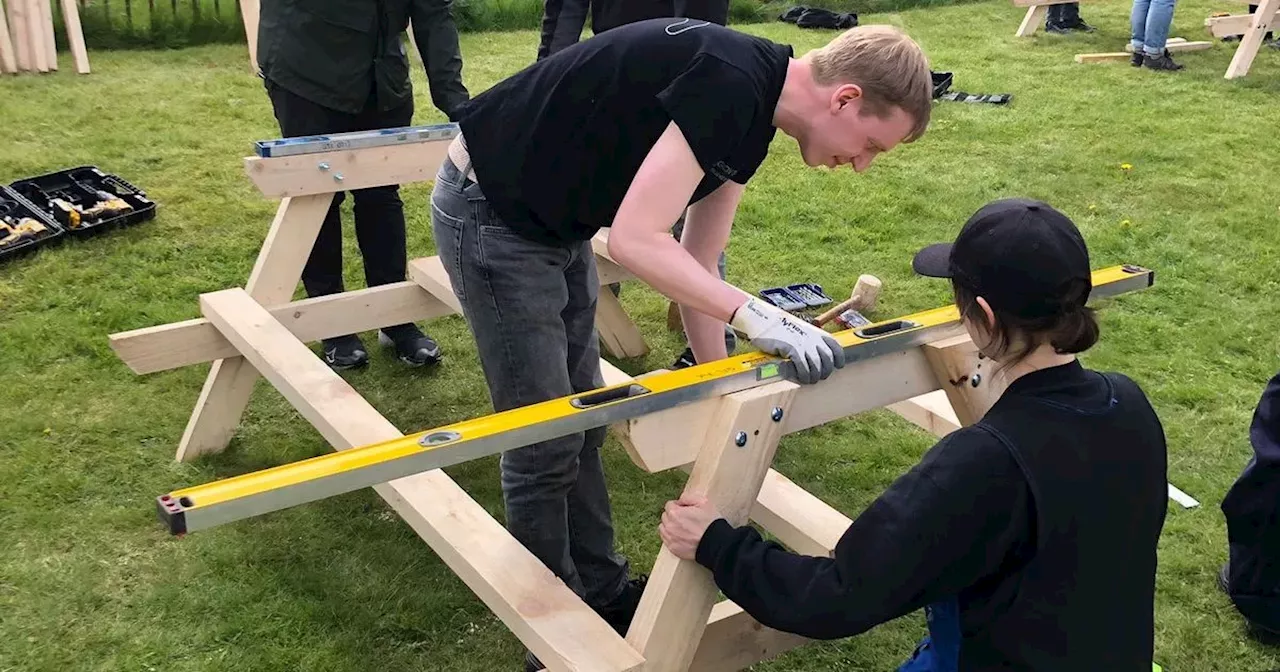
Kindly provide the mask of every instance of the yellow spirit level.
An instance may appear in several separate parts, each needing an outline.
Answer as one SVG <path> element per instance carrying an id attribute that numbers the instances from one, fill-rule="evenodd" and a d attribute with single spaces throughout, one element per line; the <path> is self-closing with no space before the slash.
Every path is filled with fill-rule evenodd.
<path id="1" fill-rule="evenodd" d="M 157 498 L 157 513 L 173 534 L 181 534 L 372 486 L 412 474 L 440 468 L 535 443 L 667 409 L 706 398 L 721 396 L 782 380 L 796 380 L 791 361 L 755 352 L 645 378 L 641 381 L 599 389 L 497 413 L 379 443 L 343 451 L 175 491 Z M 844 348 L 846 364 L 909 349 L 936 339 L 940 332 L 958 327 L 959 314 L 953 305 L 832 334 Z M 1146 288 L 1154 284 L 1154 271 L 1126 264 L 1093 272 L 1091 300 Z"/>

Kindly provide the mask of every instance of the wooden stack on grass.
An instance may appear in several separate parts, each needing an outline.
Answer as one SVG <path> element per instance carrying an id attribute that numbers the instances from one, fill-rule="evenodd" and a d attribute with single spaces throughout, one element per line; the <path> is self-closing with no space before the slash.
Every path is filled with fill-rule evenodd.
<path id="1" fill-rule="evenodd" d="M 58 67 L 53 18 L 52 0 L 0 0 L 0 72 L 8 73 L 57 71 Z M 75 0 L 60 0 L 68 43 L 72 52 L 77 72 L 81 74 L 90 73 L 88 58 Z"/>

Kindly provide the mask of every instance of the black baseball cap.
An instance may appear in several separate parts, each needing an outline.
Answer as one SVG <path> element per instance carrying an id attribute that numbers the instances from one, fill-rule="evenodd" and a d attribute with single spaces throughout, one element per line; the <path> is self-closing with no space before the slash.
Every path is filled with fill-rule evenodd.
<path id="1" fill-rule="evenodd" d="M 953 279 L 956 283 L 985 298 L 993 308 L 1026 318 L 1046 317 L 1076 308 L 1084 304 L 1092 288 L 1090 262 L 1086 245 L 1079 230 L 1068 217 L 1045 203 L 1029 199 L 1016 198 L 993 201 L 981 208 L 967 221 L 954 242 L 931 245 L 918 253 L 911 263 L 915 272 L 924 276 Z"/>

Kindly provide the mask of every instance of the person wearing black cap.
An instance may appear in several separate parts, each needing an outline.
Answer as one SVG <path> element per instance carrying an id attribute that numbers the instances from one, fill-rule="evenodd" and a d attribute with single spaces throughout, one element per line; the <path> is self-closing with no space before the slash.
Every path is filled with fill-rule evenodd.
<path id="1" fill-rule="evenodd" d="M 1139 386 L 1123 374 L 1085 369 L 1075 356 L 1095 344 L 1100 330 L 1086 301 L 1091 290 L 1090 258 L 1080 233 L 1068 218 L 1042 202 L 1011 198 L 986 205 L 968 221 L 953 244 L 929 246 L 917 255 L 912 266 L 921 275 L 950 279 L 964 328 L 1010 384 L 980 422 L 949 434 L 857 517 L 839 541 L 832 557 L 803 557 L 765 540 L 750 526 L 733 527 L 697 492 L 667 504 L 659 532 L 669 551 L 709 568 L 723 594 L 766 626 L 816 639 L 846 638 L 924 607 L 930 632 L 899 671 L 1006 670 L 1144 672 L 1153 669 L 1153 603 L 1158 541 L 1166 514 L 1166 445 L 1161 423 Z"/>

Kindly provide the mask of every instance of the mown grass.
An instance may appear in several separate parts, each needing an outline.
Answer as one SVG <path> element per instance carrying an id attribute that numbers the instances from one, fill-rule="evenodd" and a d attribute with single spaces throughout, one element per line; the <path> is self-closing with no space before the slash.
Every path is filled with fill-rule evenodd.
<path id="1" fill-rule="evenodd" d="M 106 345 L 109 333 L 196 317 L 198 293 L 244 284 L 274 211 L 243 175 L 241 160 L 254 140 L 278 136 L 261 84 L 248 73 L 243 47 L 211 46 L 178 51 L 96 53 L 93 76 L 61 73 L 0 79 L 0 121 L 0 181 L 87 163 L 124 175 L 162 204 L 155 221 L 94 240 L 72 243 L 0 267 L 0 589 L 0 670 L 517 670 L 521 649 L 516 639 L 373 493 L 364 491 L 174 539 L 155 522 L 151 498 L 172 489 L 328 452 L 321 437 L 269 386 L 261 383 L 228 451 L 188 465 L 171 459 L 208 368 L 205 364 L 138 378 Z M 1189 68 L 1173 76 L 1133 70 L 1124 63 L 1084 66 L 1071 62 L 1076 52 L 1118 50 L 1128 29 L 1124 3 L 1085 4 L 1085 17 L 1101 27 L 1093 36 L 1012 38 L 1021 12 L 1000 1 L 863 18 L 906 26 L 963 91 L 1016 94 L 1011 107 L 939 103 L 929 135 L 884 157 L 864 176 L 804 169 L 784 136 L 748 191 L 729 250 L 729 280 L 748 289 L 806 280 L 838 293 L 868 271 L 886 282 L 876 317 L 886 318 L 944 304 L 946 286 L 911 276 L 909 257 L 920 245 L 949 238 L 972 211 L 991 198 L 1020 194 L 1048 200 L 1075 218 L 1089 239 L 1095 267 L 1133 262 L 1157 269 L 1156 287 L 1109 302 L 1103 314 L 1104 339 L 1085 359 L 1091 367 L 1124 371 L 1146 387 L 1170 438 L 1170 480 L 1203 502 L 1189 511 L 1172 504 L 1160 551 L 1156 659 L 1169 671 L 1263 672 L 1280 666 L 1280 655 L 1249 640 L 1213 578 L 1225 555 L 1225 527 L 1217 504 L 1248 458 L 1247 425 L 1264 381 L 1280 367 L 1280 202 L 1268 179 L 1276 165 L 1280 54 L 1265 49 L 1244 81 L 1223 81 L 1229 46 L 1180 57 Z M 848 514 L 855 515 L 933 442 L 895 416 L 880 411 L 787 437 L 777 468 Z M 490 405 L 465 326 L 456 316 L 429 323 L 448 355 L 437 371 L 409 371 L 379 351 L 368 370 L 343 375 L 402 431 L 421 429 L 487 413 Z M 643 475 L 610 439 L 607 462 L 621 548 L 645 572 L 657 551 L 657 512 L 684 482 L 675 474 Z M 892 670 L 924 631 L 917 614 L 850 640 L 816 645 L 758 667 L 763 670 Z M 466 82 L 476 92 L 533 60 L 536 32 L 465 35 Z M 634 374 L 668 365 L 683 346 L 664 329 L 665 301 L 634 284 L 622 296 L 654 348 L 651 356 L 618 364 Z M 448 470 L 482 505 L 502 519 L 495 458 Z M 433 254 L 425 183 L 404 187 L 412 255 Z M 743 28 L 808 50 L 831 35 L 773 23 Z M 1202 17 L 1224 6 L 1193 0 L 1179 5 L 1174 34 L 1197 39 Z M 419 124 L 440 121 L 415 64 Z M 348 209 L 348 287 L 361 286 Z"/>

